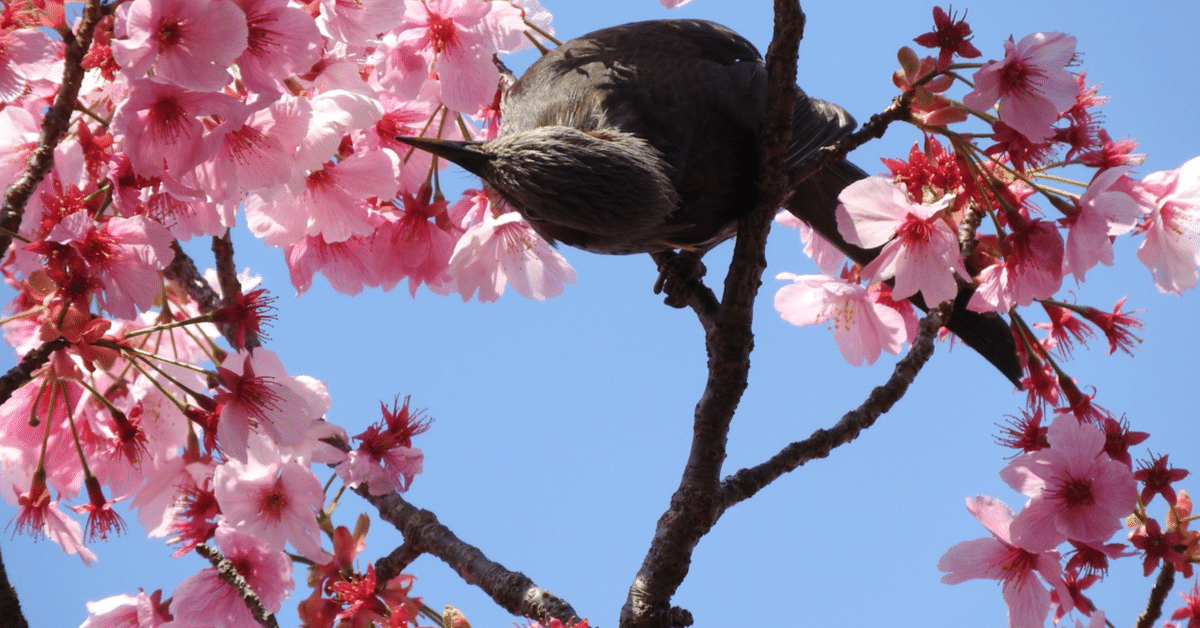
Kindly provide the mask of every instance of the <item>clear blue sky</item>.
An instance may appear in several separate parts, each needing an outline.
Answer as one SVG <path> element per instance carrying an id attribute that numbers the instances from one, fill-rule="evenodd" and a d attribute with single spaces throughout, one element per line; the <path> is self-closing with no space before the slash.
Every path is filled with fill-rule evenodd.
<path id="1" fill-rule="evenodd" d="M 580 279 L 562 297 L 538 303 L 511 293 L 491 305 L 421 293 L 413 301 L 403 290 L 344 297 L 319 280 L 309 293 L 293 299 L 280 252 L 261 248 L 238 230 L 238 267 L 249 265 L 281 299 L 270 346 L 292 372 L 326 380 L 334 402 L 329 418 L 355 433 L 378 418 L 378 401 L 407 393 L 437 421 L 416 443 L 426 454 L 425 468 L 407 498 L 433 511 L 464 540 L 570 602 L 591 624 L 611 628 L 678 477 L 691 435 L 691 414 L 704 382 L 704 348 L 693 314 L 667 308 L 650 291 L 656 273 L 648 257 L 605 257 L 565 250 Z M 856 442 L 800 469 L 727 514 L 695 553 L 690 576 L 673 602 L 692 611 L 699 625 L 1006 626 L 1006 610 L 995 582 L 976 581 L 953 587 L 940 584 L 936 561 L 950 545 L 987 534 L 963 507 L 965 496 L 990 494 L 1018 508 L 1023 500 L 996 476 L 1009 452 L 993 444 L 994 425 L 1020 410 L 1024 397 L 970 351 L 941 347 L 906 399 Z M 1200 8 L 1193 2 L 1018 2 L 963 4 L 985 58 L 1000 56 L 1002 39 L 1041 30 L 1075 33 L 1091 82 L 1102 82 L 1107 127 L 1114 136 L 1133 135 L 1149 156 L 1140 173 L 1175 168 L 1200 152 L 1196 68 L 1200 66 Z M 1200 336 L 1195 327 L 1200 295 L 1159 295 L 1128 241 L 1118 247 L 1118 269 L 1097 268 L 1078 290 L 1079 301 L 1106 308 L 1126 294 L 1129 308 L 1144 309 L 1144 342 L 1133 359 L 1096 343 L 1067 367 L 1083 385 L 1097 387 L 1098 401 L 1153 436 L 1134 456 L 1170 452 L 1174 465 L 1200 471 L 1195 393 Z M 870 370 L 847 366 L 825 328 L 795 328 L 779 320 L 771 305 L 778 271 L 811 272 L 792 232 L 780 229 L 772 235 L 758 317 L 751 383 L 731 433 L 727 474 L 762 460 L 787 443 L 830 425 L 890 372 L 890 358 Z M 931 3 L 846 1 L 807 4 L 808 30 L 801 51 L 800 85 L 810 94 L 838 102 L 863 121 L 891 101 L 895 50 L 931 27 Z M 89 570 L 48 542 L 0 538 L 9 574 L 34 626 L 76 626 L 86 617 L 85 600 L 172 586 L 207 563 L 195 555 L 172 561 L 171 550 L 135 533 L 93 547 L 101 559 Z M 671 13 L 652 0 L 545 1 L 562 39 L 623 22 L 664 17 L 702 17 L 726 23 L 765 49 L 770 34 L 770 2 L 700 0 Z M 514 620 L 434 558 L 414 562 L 415 592 L 436 608 L 452 602 L 478 627 L 508 627 Z M 1130 626 L 1150 590 L 1137 561 L 1126 561 L 1092 594 L 1116 626 Z M 868 171 L 880 171 L 879 156 L 905 154 L 917 133 L 900 127 L 852 157 Z M 363 556 L 373 561 L 400 543 L 399 533 L 376 521 Z M 725 244 L 706 260 L 715 285 L 730 247 Z M 350 497 L 335 519 L 351 526 L 358 503 Z M 294 605 L 286 602 L 280 625 L 295 626 Z M 1200 474 L 1182 484 L 1200 490 Z M 14 514 L 3 504 L 0 520 Z"/>

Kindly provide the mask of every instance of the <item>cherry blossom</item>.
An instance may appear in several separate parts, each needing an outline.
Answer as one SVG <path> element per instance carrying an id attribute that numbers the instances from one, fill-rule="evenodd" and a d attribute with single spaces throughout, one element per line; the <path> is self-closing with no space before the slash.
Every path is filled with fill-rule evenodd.
<path id="1" fill-rule="evenodd" d="M 906 190 L 883 178 L 871 177 L 850 185 L 839 194 L 837 217 L 839 230 L 849 243 L 868 249 L 884 246 L 879 256 L 862 270 L 864 277 L 882 280 L 894 278 L 893 297 L 899 299 L 906 298 L 920 292 L 927 303 L 938 303 L 954 297 L 958 290 L 953 276 L 969 279 L 959 249 L 956 235 L 940 216 L 946 206 L 947 200 L 932 204 L 913 203 Z"/>
<path id="2" fill-rule="evenodd" d="M 949 67 L 951 59 L 956 55 L 966 58 L 976 58 L 983 54 L 970 41 L 972 31 L 964 20 L 956 20 L 954 14 L 949 14 L 940 7 L 934 6 L 933 15 L 936 30 L 921 35 L 914 39 L 914 43 L 931 48 L 939 48 L 939 52 L 936 69 L 940 72 L 945 72 Z"/>
<path id="3" fill-rule="evenodd" d="M 48 78 L 63 43 L 51 40 L 49 36 L 37 29 L 16 29 L 4 27 L 0 29 L 0 100 L 13 101 L 21 95 L 28 82 Z"/>
<path id="4" fill-rule="evenodd" d="M 265 94 L 279 93 L 282 80 L 296 74 L 308 71 L 320 58 L 322 43 L 320 33 L 313 18 L 298 6 L 289 6 L 288 0 L 232 0 L 246 15 L 247 27 L 247 47 L 236 60 L 241 79 L 249 89 Z"/>
<path id="5" fill-rule="evenodd" d="M 1012 526 L 1013 537 L 1018 541 L 1053 546 L 1066 539 L 1088 542 L 1104 542 L 1121 528 L 1123 518 L 1132 511 L 1136 501 L 1136 488 L 1133 475 L 1128 466 L 1112 459 L 1104 453 L 1105 435 L 1092 424 L 1082 423 L 1071 413 L 1059 413 L 1050 424 L 1047 436 L 1049 447 L 1025 454 L 1013 460 L 1001 473 L 1001 477 L 1016 490 L 1031 498 L 1019 521 Z"/>
<path id="6" fill-rule="evenodd" d="M 520 11 L 507 2 L 480 3 L 469 0 L 405 0 L 404 28 L 399 34 L 397 45 L 419 49 L 430 61 L 430 75 L 440 79 L 441 100 L 452 110 L 474 113 L 492 101 L 498 83 L 499 71 L 490 59 L 494 52 L 514 50 L 522 46 L 524 28 Z M 504 15 L 499 20 L 494 14 Z"/>
<path id="7" fill-rule="evenodd" d="M 116 595 L 96 601 L 89 601 L 86 605 L 90 616 L 78 628 L 157 628 L 171 619 L 164 609 L 161 599 L 162 590 L 149 595 L 142 591 L 136 596 L 125 594 Z"/>
<path id="8" fill-rule="evenodd" d="M 1140 199 L 1149 212 L 1145 222 L 1140 228 L 1146 235 L 1136 255 L 1149 268 L 1157 288 L 1163 292 L 1181 293 L 1196 286 L 1200 259 L 1200 157 L 1188 161 L 1177 170 L 1156 172 L 1142 179 L 1143 192 Z"/>
<path id="9" fill-rule="evenodd" d="M 320 482 L 307 467 L 293 460 L 277 460 L 263 463 L 251 457 L 246 463 L 232 459 L 217 467 L 214 476 L 215 495 L 221 510 L 221 521 L 234 529 L 266 542 L 273 550 L 283 550 L 285 543 L 290 542 L 297 552 L 319 564 L 329 561 L 332 556 L 322 548 L 316 513 L 321 508 L 324 498 Z"/>
<path id="10" fill-rule="evenodd" d="M 797 275 L 785 272 L 777 275 L 776 279 L 791 280 L 792 284 L 780 288 L 775 297 L 775 306 L 784 320 L 796 325 L 812 325 L 831 321 L 835 339 L 844 358 L 852 365 L 873 364 L 883 350 L 896 355 L 903 347 L 903 343 L 909 340 L 903 316 L 896 309 L 880 303 L 866 287 L 827 275 Z"/>
<path id="11" fill-rule="evenodd" d="M 229 66 L 246 50 L 248 31 L 245 13 L 229 0 L 135 0 L 119 9 L 116 30 L 118 38 L 111 43 L 113 56 L 130 78 L 141 78 L 152 68 L 156 77 L 184 88 L 205 91 L 218 91 L 230 81 Z"/>
<path id="12" fill-rule="evenodd" d="M 1099 263 L 1111 266 L 1113 261 L 1112 237 L 1127 233 L 1135 227 L 1142 213 L 1134 198 L 1128 193 L 1129 167 L 1117 167 L 1098 172 L 1079 199 L 1078 214 L 1063 220 L 1069 228 L 1065 246 L 1065 257 L 1069 271 L 1074 275 L 1077 281 L 1082 281 L 1087 270 Z"/>
<path id="13" fill-rule="evenodd" d="M 136 309 L 148 309 L 161 286 L 158 272 L 170 262 L 174 255 L 170 248 L 171 236 L 161 225 L 142 216 L 127 218 L 113 217 L 100 224 L 81 211 L 64 218 L 47 236 L 47 241 L 66 245 L 81 262 L 81 269 L 96 282 L 104 309 L 115 316 L 128 319 L 136 317 Z"/>
<path id="14" fill-rule="evenodd" d="M 225 558 L 230 561 L 270 612 L 277 612 L 294 586 L 291 559 L 283 552 L 248 534 L 224 527 L 218 527 L 214 540 Z M 237 628 L 251 628 L 259 625 L 236 590 L 218 576 L 216 568 L 210 567 L 183 580 L 174 590 L 170 609 L 175 618 L 183 622 L 194 621 L 206 626 Z"/>
<path id="15" fill-rule="evenodd" d="M 267 349 L 260 348 L 252 352 L 230 353 L 218 370 L 222 389 L 213 399 L 221 405 L 217 429 L 223 452 L 232 459 L 245 461 L 251 428 L 281 445 L 293 445 L 302 440 L 311 420 L 320 417 L 321 410 L 310 406 L 304 386 L 289 376 L 278 355 Z"/>
<path id="16" fill-rule="evenodd" d="M 449 262 L 448 271 L 458 278 L 458 291 L 466 301 L 478 290 L 479 301 L 494 301 L 503 293 L 506 285 L 511 283 L 516 291 L 524 296 L 541 300 L 561 294 L 564 284 L 574 284 L 577 275 L 563 256 L 549 246 L 517 212 L 509 212 L 496 217 L 488 210 L 482 222 L 471 227 L 459 241 Z"/>
<path id="17" fill-rule="evenodd" d="M 1053 132 L 1051 127 L 1060 115 L 1075 103 L 1078 87 L 1075 77 L 1064 69 L 1075 55 L 1076 38 L 1062 33 L 1033 33 L 1015 43 L 1011 40 L 1004 42 L 1005 56 L 1002 61 L 988 61 L 973 77 L 975 89 L 963 98 L 963 103 L 975 110 L 988 110 L 999 100 L 999 119 L 1034 143 L 1049 138 Z"/>
<path id="18" fill-rule="evenodd" d="M 1062 579 L 1059 553 L 1048 546 L 1016 538 L 1011 530 L 1025 515 L 1015 517 L 1007 505 L 991 497 L 978 496 L 967 500 L 967 508 L 994 536 L 959 543 L 947 551 L 938 562 L 938 569 L 947 573 L 941 580 L 948 584 L 957 584 L 970 579 L 982 578 L 999 580 L 1002 585 L 1003 596 L 1009 607 L 1009 627 L 1014 628 L 1041 628 L 1050 610 L 1050 592 L 1047 585 L 1057 592 L 1060 600 L 1070 598 Z"/>
<path id="19" fill-rule="evenodd" d="M 211 155 L 216 148 L 215 143 L 205 141 L 206 130 L 200 120 L 202 116 L 215 115 L 228 120 L 243 120 L 249 111 L 231 96 L 217 93 L 191 92 L 156 78 L 131 81 L 128 97 L 116 112 L 111 127 L 114 134 L 136 175 L 147 177 L 171 177 L 178 180 Z"/>

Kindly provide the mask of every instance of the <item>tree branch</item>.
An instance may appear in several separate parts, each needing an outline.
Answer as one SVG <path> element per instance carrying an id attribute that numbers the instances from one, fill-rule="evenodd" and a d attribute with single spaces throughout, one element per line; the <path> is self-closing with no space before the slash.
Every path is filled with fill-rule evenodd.
<path id="1" fill-rule="evenodd" d="M 71 344 L 64 338 L 60 337 L 28 352 L 17 365 L 13 367 L 0 378 L 0 404 L 6 402 L 16 390 L 23 386 L 31 380 L 34 372 L 46 363 L 54 352 Z"/>
<path id="2" fill-rule="evenodd" d="M 947 307 L 935 309 L 922 319 L 918 333 L 908 354 L 898 362 L 892 375 L 886 383 L 873 389 L 862 405 L 845 415 L 831 428 L 818 430 L 805 440 L 791 443 L 767 461 L 754 467 L 742 469 L 722 482 L 722 511 L 752 496 L 778 478 L 811 460 L 827 457 L 834 448 L 852 441 L 864 430 L 872 426 L 879 417 L 890 410 L 905 393 L 923 366 L 933 354 L 935 338 L 946 314 Z"/>
<path id="3" fill-rule="evenodd" d="M 54 150 L 68 130 L 85 71 L 82 66 L 82 60 L 91 45 L 94 29 L 101 16 L 100 0 L 86 0 L 79 24 L 79 31 L 73 38 L 68 38 L 63 61 L 63 77 L 58 93 L 42 120 L 38 142 L 30 156 L 26 167 L 20 178 L 8 188 L 0 215 L 0 258 L 6 253 L 20 226 L 25 206 L 38 185 L 54 165 Z"/>
<path id="4" fill-rule="evenodd" d="M 398 553 L 405 556 L 427 553 L 437 557 L 453 569 L 466 583 L 477 586 L 487 594 L 500 606 L 514 615 L 534 618 L 545 625 L 553 618 L 569 624 L 578 618 L 576 612 L 568 603 L 538 586 L 524 574 L 512 571 L 489 559 L 477 548 L 462 541 L 429 511 L 413 506 L 396 493 L 379 496 L 372 496 L 363 485 L 354 490 L 378 509 L 381 518 L 390 523 L 404 535 L 405 543 L 379 562 L 389 561 Z"/>
<path id="5" fill-rule="evenodd" d="M 915 93 L 910 90 L 905 92 L 884 110 L 871 116 L 871 118 L 857 130 L 843 137 L 833 144 L 818 149 L 801 162 L 790 174 L 790 184 L 794 186 L 836 161 L 844 158 L 853 150 L 874 139 L 881 138 L 892 122 L 908 119 L 911 113 L 911 104 Z"/>
<path id="6" fill-rule="evenodd" d="M 1163 565 L 1152 589 L 1147 603 L 1147 607 L 1138 617 L 1135 628 L 1151 628 L 1162 615 L 1162 608 L 1168 594 L 1173 587 L 1175 572 L 1174 566 L 1164 559 Z"/>
<path id="7" fill-rule="evenodd" d="M 195 547 L 196 552 L 210 561 L 216 570 L 219 577 L 235 589 L 241 597 L 257 622 L 265 628 L 278 628 L 278 624 L 273 614 L 264 607 L 261 600 L 245 579 L 237 570 L 233 563 L 227 559 L 214 547 L 204 544 L 200 544 Z"/>
<path id="8" fill-rule="evenodd" d="M 28 623 L 22 612 L 17 592 L 8 579 L 2 556 L 0 556 L 0 619 L 0 624 L 5 628 L 28 628 Z"/>
<path id="9" fill-rule="evenodd" d="M 733 258 L 726 277 L 724 292 L 715 320 L 706 323 L 707 311 L 696 308 L 704 326 L 709 359 L 709 374 L 705 389 L 696 408 L 692 446 L 683 476 L 666 512 L 659 519 L 654 537 L 620 614 L 621 628 L 648 627 L 658 628 L 691 625 L 692 617 L 686 610 L 670 607 L 670 601 L 688 573 L 694 548 L 721 515 L 720 470 L 725 459 L 729 425 L 748 382 L 749 356 L 753 345 L 752 322 L 753 306 L 766 265 L 765 252 L 766 240 L 772 218 L 785 199 L 789 186 L 782 157 L 790 141 L 794 103 L 797 53 L 804 26 L 804 16 L 795 0 L 776 0 L 775 32 L 765 60 L 768 74 L 767 113 L 759 133 L 761 162 L 758 200 L 739 220 Z"/>

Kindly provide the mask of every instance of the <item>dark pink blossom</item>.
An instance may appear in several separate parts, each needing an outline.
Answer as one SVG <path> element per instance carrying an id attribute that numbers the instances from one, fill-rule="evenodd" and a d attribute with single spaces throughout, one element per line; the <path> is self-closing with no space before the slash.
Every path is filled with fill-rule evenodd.
<path id="1" fill-rule="evenodd" d="M 972 32 L 970 26 L 964 20 L 955 20 L 956 16 L 948 13 L 940 7 L 935 6 L 932 11 L 935 24 L 934 31 L 923 34 L 914 39 L 915 43 L 928 48 L 939 48 L 937 67 L 938 72 L 945 72 L 949 67 L 951 59 L 956 55 L 966 58 L 977 58 L 982 54 L 970 41 Z"/>
<path id="2" fill-rule="evenodd" d="M 1062 283 L 1064 252 L 1064 242 L 1055 224 L 1042 220 L 1030 220 L 1005 237 L 1002 245 L 1005 250 L 1004 258 L 983 269 L 977 277 L 978 287 L 967 306 L 974 311 L 1006 312 L 1013 307 L 1029 305 L 1036 299 L 1050 298 L 1058 291 Z"/>
<path id="3" fill-rule="evenodd" d="M 172 236 L 163 226 L 142 216 L 110 218 L 103 223 L 98 223 L 82 210 L 65 218 L 47 235 L 48 241 L 68 245 L 82 262 L 81 268 L 89 278 L 94 279 L 100 289 L 100 300 L 104 309 L 115 317 L 129 319 L 136 318 L 136 309 L 147 310 L 162 287 L 159 272 L 175 257 L 170 247 Z"/>

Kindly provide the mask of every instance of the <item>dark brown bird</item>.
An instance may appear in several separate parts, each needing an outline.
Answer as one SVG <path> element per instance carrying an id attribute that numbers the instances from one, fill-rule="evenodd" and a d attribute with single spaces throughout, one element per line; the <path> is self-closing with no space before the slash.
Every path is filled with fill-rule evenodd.
<path id="1" fill-rule="evenodd" d="M 396 138 L 454 162 L 484 180 L 494 200 L 519 211 L 544 238 L 589 251 L 608 254 L 654 253 L 676 249 L 703 252 L 735 234 L 738 215 L 755 204 L 759 168 L 758 131 L 765 115 L 766 73 L 760 53 L 749 41 L 719 24 L 697 20 L 665 20 L 634 23 L 599 30 L 572 40 L 544 55 L 501 94 L 502 131 L 495 140 L 462 142 L 410 137 Z M 795 187 L 786 207 L 861 265 L 878 254 L 848 244 L 837 231 L 835 211 L 842 188 L 868 175 L 846 160 L 837 161 Z M 797 166 L 814 151 L 850 133 L 857 123 L 842 107 L 799 93 L 794 109 L 792 139 L 786 158 L 789 166 Z M 948 327 L 1019 385 L 1021 371 L 1010 330 L 1002 318 L 969 312 L 963 307 L 970 293 L 961 295 Z"/>

